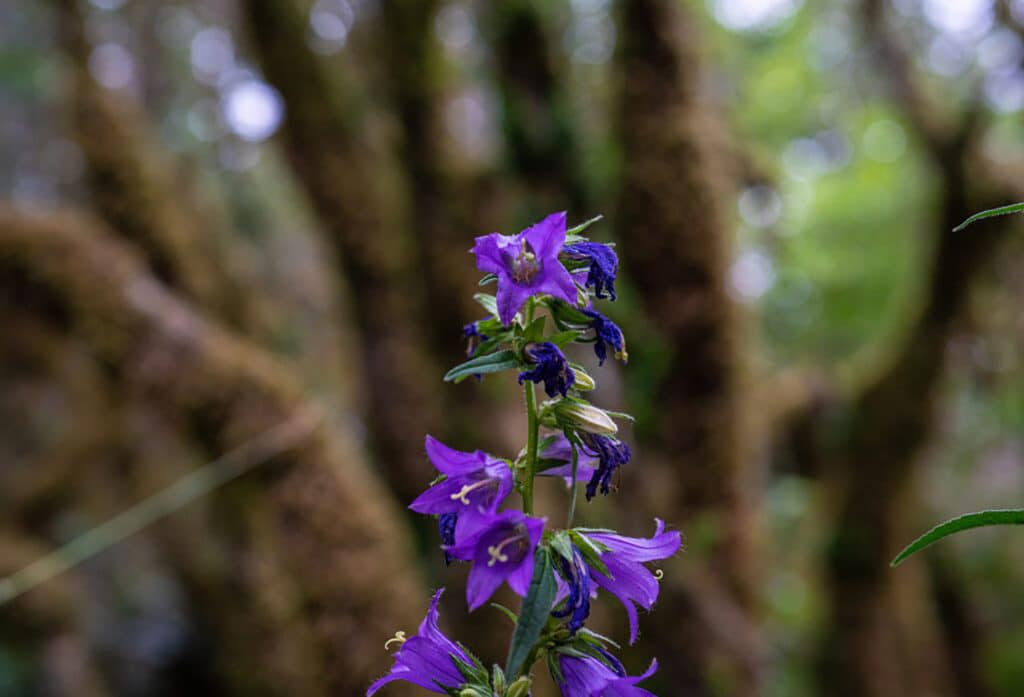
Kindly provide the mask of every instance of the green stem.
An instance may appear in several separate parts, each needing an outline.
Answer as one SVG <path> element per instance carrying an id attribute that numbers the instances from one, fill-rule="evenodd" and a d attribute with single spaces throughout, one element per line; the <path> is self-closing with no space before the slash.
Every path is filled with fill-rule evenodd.
<path id="1" fill-rule="evenodd" d="M 570 502 L 566 527 L 567 529 L 572 528 L 573 524 L 576 507 L 578 486 L 577 484 L 578 462 L 578 451 L 576 443 L 570 442 L 572 450 L 571 483 L 571 489 Z"/>
<path id="2" fill-rule="evenodd" d="M 526 475 L 523 487 L 523 511 L 528 514 L 533 514 L 533 496 L 538 450 L 539 421 L 536 406 L 536 400 L 534 384 L 527 380 L 524 387 L 528 422 L 528 439 L 526 457 Z"/>

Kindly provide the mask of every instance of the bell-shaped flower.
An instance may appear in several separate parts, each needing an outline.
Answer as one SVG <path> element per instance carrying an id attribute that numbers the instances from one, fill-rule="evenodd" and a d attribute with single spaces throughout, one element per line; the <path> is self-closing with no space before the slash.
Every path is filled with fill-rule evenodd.
<path id="1" fill-rule="evenodd" d="M 590 577 L 599 586 L 618 598 L 626 609 L 630 627 L 630 644 L 634 643 L 638 633 L 638 620 L 637 605 L 649 611 L 657 600 L 659 589 L 658 579 L 644 564 L 648 562 L 666 559 L 674 555 L 681 548 L 681 537 L 679 531 L 665 531 L 664 521 L 656 520 L 656 531 L 652 539 L 628 537 L 608 532 L 584 531 L 586 537 L 604 548 L 599 558 L 606 568 L 607 575 L 598 569 L 590 567 Z"/>
<path id="2" fill-rule="evenodd" d="M 587 274 L 585 285 L 594 288 L 596 298 L 605 299 L 604 291 L 606 288 L 613 302 L 617 298 L 614 286 L 618 267 L 618 257 L 610 245 L 592 242 L 580 242 L 564 246 L 563 254 L 568 258 L 577 261 L 589 261 L 590 265 Z"/>
<path id="3" fill-rule="evenodd" d="M 557 678 L 557 683 L 563 697 L 657 697 L 651 692 L 635 685 L 651 676 L 657 671 L 657 660 L 653 661 L 645 672 L 638 676 L 628 676 L 620 661 L 606 652 L 601 652 L 609 658 L 608 663 L 589 655 L 571 655 L 563 653 L 558 656 L 558 665 L 560 674 Z"/>
<path id="4" fill-rule="evenodd" d="M 462 648 L 442 633 L 438 626 L 438 602 L 443 592 L 443 587 L 434 594 L 430 607 L 415 636 L 405 639 L 404 633 L 399 632 L 394 640 L 402 645 L 394 655 L 394 665 L 389 673 L 372 684 L 367 691 L 366 697 L 371 697 L 386 684 L 396 681 L 407 681 L 434 693 L 449 694 L 451 690 L 462 686 L 466 681 L 454 660 L 472 665 L 472 660 Z"/>
<path id="5" fill-rule="evenodd" d="M 540 451 L 540 459 L 559 461 L 565 463 L 541 470 L 538 474 L 544 476 L 555 476 L 564 478 L 567 487 L 572 487 L 572 446 L 564 435 L 560 435 Z M 596 471 L 595 464 L 598 460 L 596 456 L 591 455 L 581 448 L 577 448 L 577 468 L 576 477 L 577 481 L 589 481 Z"/>
<path id="6" fill-rule="evenodd" d="M 505 325 L 510 324 L 519 310 L 530 296 L 544 293 L 575 305 L 577 298 L 577 288 L 571 275 L 558 259 L 564 244 L 566 232 L 566 213 L 560 212 L 548 216 L 543 220 L 513 236 L 494 233 L 476 238 L 473 252 L 476 256 L 478 269 L 495 274 L 498 278 L 497 301 L 499 320 Z"/>
<path id="7" fill-rule="evenodd" d="M 579 310 L 591 320 L 590 325 L 595 331 L 594 353 L 599 360 L 599 366 L 606 360 L 609 346 L 613 349 L 613 357 L 624 362 L 628 360 L 628 354 L 625 347 L 625 338 L 620 328 L 608 318 L 596 311 L 591 309 Z"/>
<path id="8" fill-rule="evenodd" d="M 586 497 L 589 502 L 596 494 L 600 486 L 600 493 L 607 495 L 610 491 L 611 477 L 620 466 L 625 464 L 631 459 L 631 450 L 627 444 L 611 436 L 591 433 L 580 431 L 580 437 L 584 444 L 583 451 L 597 459 L 599 464 L 593 473 L 586 487 Z"/>
<path id="9" fill-rule="evenodd" d="M 426 449 L 429 460 L 446 478 L 430 487 L 412 502 L 409 508 L 419 513 L 435 515 L 457 514 L 461 526 L 476 516 L 494 513 L 513 488 L 513 475 L 507 463 L 482 451 L 464 452 L 450 448 L 431 436 L 426 436 Z"/>
<path id="10" fill-rule="evenodd" d="M 506 580 L 515 593 L 521 596 L 526 595 L 533 572 L 535 550 L 540 541 L 544 527 L 544 519 L 531 517 L 513 509 L 477 521 L 472 530 L 463 535 L 457 534 L 457 544 L 444 548 L 453 558 L 474 562 L 467 581 L 467 602 L 471 611 L 484 604 Z"/>

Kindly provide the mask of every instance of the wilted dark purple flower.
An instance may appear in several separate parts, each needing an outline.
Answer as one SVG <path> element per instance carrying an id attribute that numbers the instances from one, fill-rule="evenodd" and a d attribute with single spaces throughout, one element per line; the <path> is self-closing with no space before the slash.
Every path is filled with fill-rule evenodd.
<path id="1" fill-rule="evenodd" d="M 577 298 L 576 282 L 557 258 L 564 244 L 566 213 L 562 212 L 550 215 L 543 220 L 512 237 L 494 233 L 477 238 L 473 251 L 477 258 L 477 266 L 481 271 L 493 273 L 498 276 L 497 302 L 499 319 L 505 325 L 510 324 L 523 303 L 532 295 L 547 294 L 575 305 Z"/>
<path id="2" fill-rule="evenodd" d="M 559 655 L 558 662 L 561 674 L 558 685 L 563 697 L 656 697 L 653 693 L 635 685 L 651 676 L 657 671 L 657 661 L 652 661 L 647 671 L 638 676 L 628 676 L 619 661 L 605 652 L 613 666 L 591 656 L 574 656 L 565 654 Z"/>
<path id="3" fill-rule="evenodd" d="M 574 546 L 572 563 L 561 555 L 557 556 L 559 574 L 566 584 L 567 595 L 564 607 L 551 613 L 556 618 L 569 617 L 568 627 L 571 635 L 575 634 L 583 625 L 589 615 L 590 607 L 591 584 L 587 566 L 579 553 Z"/>
<path id="4" fill-rule="evenodd" d="M 444 589 L 439 589 L 434 595 L 430 607 L 415 636 L 402 640 L 400 632 L 397 639 L 402 642 L 401 647 L 394 655 L 395 662 L 390 672 L 372 684 L 367 691 L 366 697 L 370 697 L 386 684 L 400 680 L 412 683 L 438 694 L 448 694 L 451 689 L 461 687 L 466 681 L 455 662 L 455 658 L 468 664 L 472 662 L 464 650 L 440 631 L 437 623 L 438 617 L 437 605 Z"/>
<path id="5" fill-rule="evenodd" d="M 613 302 L 617 298 L 614 286 L 618 265 L 618 257 L 610 245 L 592 242 L 580 242 L 564 246 L 564 252 L 568 258 L 579 261 L 586 260 L 590 261 L 589 271 L 586 279 L 586 286 L 592 286 L 595 290 L 595 296 L 600 299 L 605 299 L 604 291 L 606 288 Z"/>
<path id="6" fill-rule="evenodd" d="M 488 337 L 480 332 L 479 325 L 481 321 L 476 321 L 465 324 L 463 328 L 463 335 L 467 340 L 467 356 L 472 356 L 480 342 L 486 340 Z"/>
<path id="7" fill-rule="evenodd" d="M 594 351 L 599 360 L 599 366 L 607 359 L 607 346 L 612 346 L 614 357 L 625 362 L 628 358 L 625 348 L 625 340 L 621 329 L 612 321 L 598 312 L 590 309 L 582 309 L 581 312 L 591 319 L 590 325 L 595 331 L 595 338 Z"/>
<path id="8" fill-rule="evenodd" d="M 537 474 L 544 476 L 556 476 L 563 477 L 567 486 L 572 486 L 572 446 L 564 435 L 559 435 L 555 440 L 543 449 L 540 453 L 541 459 L 564 461 L 565 464 L 545 469 Z M 597 458 L 589 454 L 580 447 L 577 451 L 577 468 L 576 477 L 578 482 L 590 479 L 596 470 L 595 465 Z"/>
<path id="9" fill-rule="evenodd" d="M 589 532 L 583 533 L 591 540 L 606 548 L 600 558 L 607 568 L 608 576 L 591 566 L 590 574 L 593 581 L 623 602 L 629 619 L 631 644 L 635 642 L 638 632 L 638 620 L 637 605 L 649 611 L 658 597 L 659 587 L 657 578 L 645 567 L 643 563 L 669 558 L 681 548 L 681 537 L 678 531 L 665 531 L 663 521 L 656 519 L 656 532 L 650 539 L 628 537 L 606 532 Z"/>
<path id="10" fill-rule="evenodd" d="M 543 533 L 544 519 L 530 517 L 518 511 L 509 510 L 478 521 L 473 530 L 461 535 L 455 545 L 445 548 L 455 558 L 474 562 L 467 581 L 467 601 L 471 611 L 481 606 L 507 580 L 512 590 L 522 597 L 526 595 L 533 572 L 535 550 Z"/>
<path id="11" fill-rule="evenodd" d="M 442 473 L 446 475 L 446 479 L 430 487 L 412 502 L 409 508 L 419 513 L 435 515 L 454 513 L 459 515 L 460 528 L 477 516 L 493 513 L 513 489 L 513 475 L 508 465 L 503 461 L 480 450 L 471 453 L 454 450 L 431 436 L 426 436 L 426 451 L 431 463 Z"/>
<path id="12" fill-rule="evenodd" d="M 543 381 L 546 395 L 552 398 L 559 394 L 564 397 L 575 382 L 575 373 L 570 367 L 567 359 L 558 346 L 550 342 L 533 343 L 525 349 L 525 354 L 534 366 L 532 369 L 520 373 L 517 380 L 521 385 L 525 379 L 536 383 Z"/>
<path id="13" fill-rule="evenodd" d="M 631 456 L 631 450 L 627 444 L 611 436 L 596 434 L 580 431 L 580 436 L 584 444 L 584 449 L 589 454 L 598 458 L 599 464 L 590 479 L 586 487 L 586 497 L 589 502 L 596 494 L 599 486 L 602 494 L 609 494 L 612 475 L 620 466 L 627 463 Z"/>
<path id="14" fill-rule="evenodd" d="M 443 513 L 438 518 L 438 524 L 441 541 L 443 546 L 449 546 L 455 544 L 455 535 L 458 516 L 456 513 Z M 449 565 L 452 559 L 451 555 L 448 552 L 444 552 L 445 565 Z"/>

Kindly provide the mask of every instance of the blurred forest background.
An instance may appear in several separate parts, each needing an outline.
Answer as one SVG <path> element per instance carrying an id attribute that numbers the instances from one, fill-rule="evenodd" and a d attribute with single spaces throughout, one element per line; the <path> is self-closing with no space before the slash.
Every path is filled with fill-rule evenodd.
<path id="1" fill-rule="evenodd" d="M 622 294 L 607 313 L 626 330 L 631 363 L 595 369 L 602 402 L 638 416 L 618 494 L 584 507 L 584 520 L 614 520 L 624 534 L 649 535 L 655 514 L 683 531 L 687 551 L 666 565 L 661 598 L 624 660 L 634 673 L 657 655 L 662 669 L 648 686 L 659 695 L 805 697 L 1016 696 L 1024 693 L 1024 546 L 1013 530 L 978 531 L 954 538 L 892 571 L 887 564 L 901 546 L 938 520 L 973 509 L 1018 506 L 1024 490 L 1024 222 L 1005 216 L 951 233 L 971 212 L 1024 199 L 1024 3 L 1019 0 L 220 0 L 11 0 L 0 5 L 0 568 L 5 576 L 231 451 L 227 467 L 250 472 L 22 595 L 0 585 L 0 695 L 358 695 L 391 665 L 382 643 L 397 630 L 415 631 L 432 588 L 447 586 L 441 624 L 491 662 L 502 660 L 511 629 L 495 610 L 465 614 L 463 566 L 443 566 L 436 532 L 403 508 L 434 476 L 421 450 L 425 432 L 459 447 L 513 456 L 524 432 L 519 392 L 505 377 L 445 386 L 442 372 L 464 358 L 461 325 L 478 317 L 472 237 L 497 230 L 510 235 L 552 210 L 568 209 L 570 224 L 604 213 L 592 236 L 619 244 Z M 622 637 L 622 608 L 601 601 L 597 626 Z M 559 518 L 565 494 L 552 485 L 540 507 Z"/>

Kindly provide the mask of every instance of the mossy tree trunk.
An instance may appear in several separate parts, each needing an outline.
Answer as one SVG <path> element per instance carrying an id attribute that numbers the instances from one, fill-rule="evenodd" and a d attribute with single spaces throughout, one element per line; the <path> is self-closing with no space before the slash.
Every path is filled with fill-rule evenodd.
<path id="1" fill-rule="evenodd" d="M 644 634 L 650 652 L 670 659 L 661 664 L 665 682 L 685 694 L 758 694 L 761 654 L 757 629 L 755 508 L 747 487 L 745 422 L 741 395 L 743 364 L 739 341 L 739 316 L 725 288 L 733 234 L 722 207 L 728 190 L 707 133 L 704 109 L 711 108 L 701 97 L 697 27 L 678 3 L 667 0 L 633 0 L 619 6 L 619 137 L 623 153 L 622 187 L 616 214 L 617 235 L 626 274 L 637 290 L 647 316 L 665 344 L 667 359 L 651 396 L 652 420 L 640 438 L 638 471 L 631 472 L 632 491 L 649 493 L 646 509 L 681 525 L 691 545 L 684 561 L 670 565 L 657 611 L 672 618 L 655 624 Z"/>

